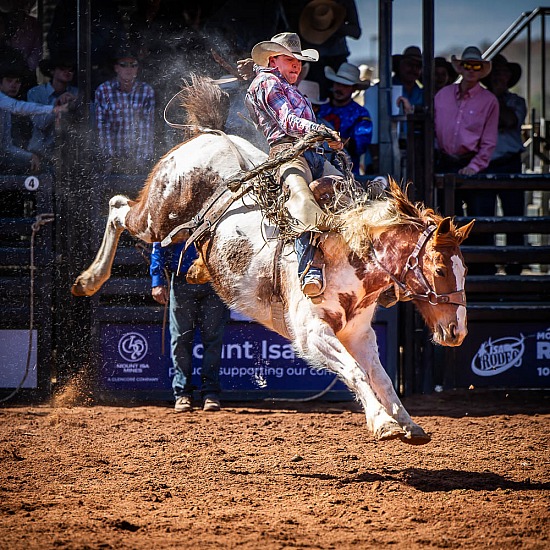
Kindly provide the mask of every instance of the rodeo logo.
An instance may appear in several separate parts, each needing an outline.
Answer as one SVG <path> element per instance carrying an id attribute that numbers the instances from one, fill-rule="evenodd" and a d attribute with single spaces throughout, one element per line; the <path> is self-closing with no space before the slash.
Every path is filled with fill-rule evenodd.
<path id="1" fill-rule="evenodd" d="M 525 348 L 524 342 L 525 338 L 521 333 L 521 338 L 507 337 L 500 338 L 493 341 L 491 338 L 481 344 L 471 363 L 472 371 L 477 375 L 486 377 L 490 376 L 494 376 L 504 372 L 513 367 L 521 367 Z"/>
<path id="2" fill-rule="evenodd" d="M 121 357 L 126 361 L 134 363 L 140 361 L 146 356 L 148 349 L 148 344 L 146 339 L 142 334 L 135 332 L 128 332 L 121 336 L 118 345 L 118 351 Z"/>

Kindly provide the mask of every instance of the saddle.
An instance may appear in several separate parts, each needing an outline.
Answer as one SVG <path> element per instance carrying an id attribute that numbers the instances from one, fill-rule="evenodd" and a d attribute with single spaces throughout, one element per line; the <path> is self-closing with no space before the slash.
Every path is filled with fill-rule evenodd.
<path id="1" fill-rule="evenodd" d="M 350 204 L 352 199 L 344 191 L 345 181 L 343 177 L 337 176 L 325 176 L 314 181 L 309 184 L 310 189 L 317 203 L 322 209 L 334 214 Z M 204 260 L 199 252 L 199 257 L 193 262 L 186 275 L 187 282 L 191 284 L 203 284 L 210 281 L 210 277 Z M 205 213 L 204 220 L 200 227 L 205 226 L 209 229 L 212 228 L 222 215 L 233 202 L 232 200 L 226 208 L 216 209 L 210 209 Z M 203 230 L 199 236 L 196 231 L 190 233 L 188 240 L 192 242 L 197 240 L 205 234 Z"/>

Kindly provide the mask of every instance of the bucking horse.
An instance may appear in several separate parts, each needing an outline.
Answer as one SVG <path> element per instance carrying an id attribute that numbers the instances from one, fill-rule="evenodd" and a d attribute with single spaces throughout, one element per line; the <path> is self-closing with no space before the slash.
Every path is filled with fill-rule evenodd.
<path id="1" fill-rule="evenodd" d="M 450 218 L 443 218 L 432 209 L 410 201 L 398 184 L 391 179 L 389 189 L 372 196 L 367 193 L 356 193 L 336 215 L 341 222 L 333 231 L 322 233 L 320 245 L 324 258 L 326 287 L 322 296 L 314 301 L 302 294 L 297 273 L 297 262 L 292 240 L 280 238 L 280 228 L 268 218 L 258 204 L 259 192 L 242 174 L 259 175 L 269 161 L 266 154 L 242 138 L 222 133 L 224 93 L 209 79 L 196 78 L 187 88 L 188 124 L 200 131 L 164 155 L 152 170 L 143 188 L 135 201 L 119 194 L 110 200 L 108 218 L 102 243 L 94 261 L 75 281 L 71 292 L 77 296 L 92 296 L 109 278 L 120 234 L 125 230 L 143 241 L 170 243 L 192 238 L 199 252 L 199 261 L 187 275 L 200 283 L 209 280 L 226 304 L 290 340 L 299 356 L 312 366 L 327 369 L 337 374 L 362 404 L 369 429 L 378 440 L 398 439 L 409 444 L 425 444 L 431 439 L 406 411 L 380 361 L 372 321 L 381 295 L 414 302 L 433 335 L 433 342 L 446 346 L 460 346 L 467 333 L 466 299 L 464 290 L 466 269 L 460 246 L 471 230 L 473 222 L 459 229 Z"/>

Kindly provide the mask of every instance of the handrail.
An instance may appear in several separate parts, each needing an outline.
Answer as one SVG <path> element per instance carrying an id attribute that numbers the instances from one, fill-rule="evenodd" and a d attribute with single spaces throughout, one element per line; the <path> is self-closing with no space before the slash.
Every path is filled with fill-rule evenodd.
<path id="1" fill-rule="evenodd" d="M 550 7 L 539 7 L 530 12 L 523 12 L 495 41 L 482 55 L 483 58 L 490 60 L 510 43 L 514 40 L 516 36 L 526 28 L 534 19 L 540 15 L 550 15 Z"/>

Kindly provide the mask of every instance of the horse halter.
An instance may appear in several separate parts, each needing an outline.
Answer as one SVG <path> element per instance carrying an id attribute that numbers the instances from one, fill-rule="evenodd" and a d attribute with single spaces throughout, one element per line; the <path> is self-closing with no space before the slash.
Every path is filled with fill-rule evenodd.
<path id="1" fill-rule="evenodd" d="M 397 288 L 399 292 L 395 294 L 395 301 L 387 306 L 393 305 L 398 301 L 405 301 L 416 300 L 425 301 L 434 306 L 441 304 L 450 304 L 460 306 L 466 306 L 466 296 L 464 290 L 459 290 L 449 293 L 437 294 L 427 280 L 419 264 L 419 256 L 426 244 L 432 237 L 438 227 L 435 225 L 429 225 L 420 236 L 412 252 L 408 257 L 399 279 L 392 274 L 378 259 L 376 255 L 376 251 L 372 248 L 372 255 L 376 264 L 386 272 L 394 283 L 394 288 Z M 413 272 L 417 280 L 422 286 L 425 293 L 420 294 L 411 289 L 406 282 L 406 277 L 409 271 Z"/>

